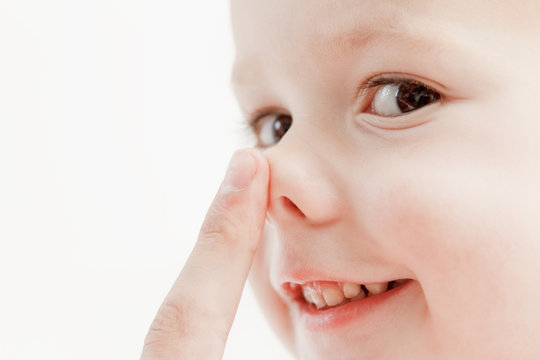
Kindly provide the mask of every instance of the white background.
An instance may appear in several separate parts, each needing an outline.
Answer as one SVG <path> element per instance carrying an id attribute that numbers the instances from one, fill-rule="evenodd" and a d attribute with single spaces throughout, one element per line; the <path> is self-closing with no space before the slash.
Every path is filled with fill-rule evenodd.
<path id="1" fill-rule="evenodd" d="M 119 0 L 0 0 L 0 359 L 137 359 L 147 328 L 195 242 L 198 230 L 234 149 L 250 144 L 228 82 L 234 54 L 227 1 Z M 285 359 L 289 358 L 264 321 L 250 291 L 247 287 L 225 353 L 225 359 Z"/>

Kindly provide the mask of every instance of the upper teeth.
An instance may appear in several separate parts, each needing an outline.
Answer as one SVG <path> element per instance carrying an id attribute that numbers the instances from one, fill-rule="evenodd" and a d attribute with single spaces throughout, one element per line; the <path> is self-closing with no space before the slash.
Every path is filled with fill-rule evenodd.
<path id="1" fill-rule="evenodd" d="M 321 282 L 317 281 L 306 283 L 301 285 L 304 298 L 309 303 L 313 304 L 319 309 L 326 307 L 333 307 L 348 302 L 362 299 L 370 296 L 377 295 L 404 283 L 407 279 L 395 280 L 396 281 L 368 284 L 363 285 L 353 283 Z"/>

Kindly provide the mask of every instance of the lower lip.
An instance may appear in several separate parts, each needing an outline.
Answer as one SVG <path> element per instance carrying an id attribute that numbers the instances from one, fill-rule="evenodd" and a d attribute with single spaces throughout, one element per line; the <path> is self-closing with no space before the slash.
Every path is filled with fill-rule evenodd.
<path id="1" fill-rule="evenodd" d="M 295 301 L 295 306 L 298 313 L 299 319 L 306 329 L 316 331 L 332 329 L 344 326 L 354 321 L 361 321 L 363 325 L 369 327 L 370 323 L 382 321 L 390 321 L 395 313 L 408 297 L 414 296 L 414 285 L 415 281 L 410 280 L 397 287 L 378 295 L 374 295 L 360 300 L 351 302 L 340 306 L 321 310 L 317 310 L 314 306 L 309 304 L 302 299 Z"/>

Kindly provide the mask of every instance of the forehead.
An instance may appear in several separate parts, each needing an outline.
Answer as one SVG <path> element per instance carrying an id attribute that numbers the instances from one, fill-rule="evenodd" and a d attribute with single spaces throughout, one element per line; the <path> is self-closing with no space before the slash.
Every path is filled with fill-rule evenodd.
<path id="1" fill-rule="evenodd" d="M 237 52 L 237 69 L 252 58 L 260 58 L 262 54 L 268 61 L 286 59 L 291 62 L 291 55 L 303 51 L 307 51 L 303 56 L 313 56 L 338 55 L 369 40 L 374 32 L 393 32 L 401 26 L 397 24 L 403 21 L 402 17 L 396 16 L 401 6 L 400 2 L 390 3 L 385 1 L 373 2 L 359 6 L 359 2 L 341 1 L 301 1 L 276 0 L 268 1 L 232 0 L 232 16 Z M 386 11 L 375 11 L 383 2 L 389 3 L 384 6 Z M 238 79 L 240 72 L 235 70 L 233 79 Z M 366 16 L 367 11 L 370 15 Z"/>
<path id="2" fill-rule="evenodd" d="M 301 62 L 308 57 L 338 59 L 384 38 L 407 42 L 414 50 L 420 43 L 432 48 L 458 44 L 460 48 L 473 48 L 479 44 L 488 46 L 491 41 L 495 47 L 502 37 L 495 35 L 499 32 L 506 37 L 538 34 L 540 22 L 535 20 L 540 13 L 540 0 L 508 1 L 480 1 L 406 0 L 231 0 L 233 27 L 237 51 L 237 59 L 233 73 L 233 82 L 241 82 L 252 77 L 257 70 L 254 66 L 255 61 L 268 63 Z"/>

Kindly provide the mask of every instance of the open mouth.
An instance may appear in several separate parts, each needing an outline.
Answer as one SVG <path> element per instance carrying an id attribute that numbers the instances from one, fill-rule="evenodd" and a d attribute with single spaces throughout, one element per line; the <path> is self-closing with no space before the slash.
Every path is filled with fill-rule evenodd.
<path id="1" fill-rule="evenodd" d="M 313 281 L 300 284 L 296 283 L 288 283 L 289 290 L 296 300 L 304 301 L 313 308 L 319 310 L 324 310 L 341 306 L 353 302 L 360 301 L 364 299 L 383 294 L 389 291 L 399 287 L 411 280 L 409 279 L 399 279 L 394 281 L 366 284 L 348 283 L 325 281 Z"/>

